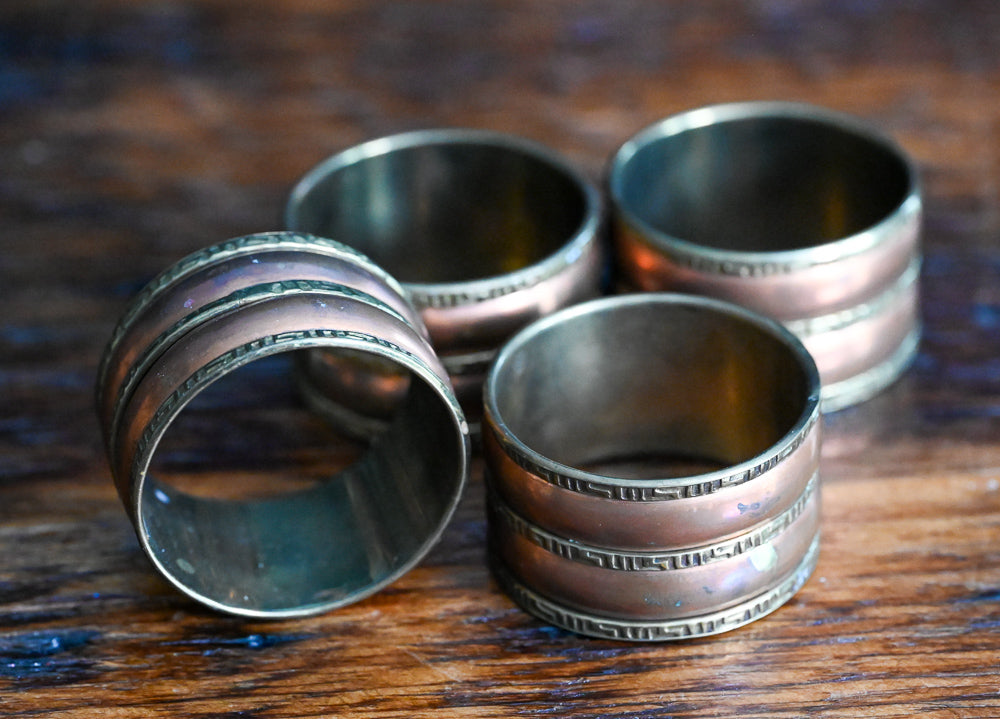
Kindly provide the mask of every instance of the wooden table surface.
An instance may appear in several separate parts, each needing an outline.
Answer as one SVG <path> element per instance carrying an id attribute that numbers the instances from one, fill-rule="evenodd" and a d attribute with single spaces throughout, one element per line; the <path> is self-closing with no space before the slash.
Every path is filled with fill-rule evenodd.
<path id="1" fill-rule="evenodd" d="M 592 0 L 466 2 L 322 0 L 88 1 L 4 0 L 0 17 L 0 715 L 11 717 L 601 716 L 606 717 L 1000 717 L 1000 6 L 990 0 L 757 0 L 747 3 Z M 517 609 L 486 571 L 482 477 L 478 465 L 456 517 L 426 561 L 384 592 L 340 611 L 297 621 L 249 622 L 212 613 L 169 588 L 143 556 L 110 481 L 93 409 L 92 388 L 99 353 L 127 299 L 160 269 L 199 247 L 255 231 L 275 229 L 286 194 L 299 175 L 328 154 L 364 139 L 406 129 L 459 124 L 515 132 L 554 146 L 597 180 L 614 148 L 637 129 L 668 114 L 714 102 L 748 99 L 803 100 L 856 114 L 896 137 L 921 167 L 926 195 L 922 305 L 926 329 L 919 357 L 905 378 L 876 400 L 829 417 L 823 453 L 823 545 L 817 572 L 792 601 L 768 619 L 719 637 L 673 644 L 637 645 L 588 639 L 548 627 Z M 266 372 L 254 389 L 222 399 L 217 411 L 251 432 L 243 406 L 285 395 Z M 262 461 L 280 449 L 218 433 L 219 453 Z M 224 472 L 224 462 L 202 446 L 198 472 Z"/>

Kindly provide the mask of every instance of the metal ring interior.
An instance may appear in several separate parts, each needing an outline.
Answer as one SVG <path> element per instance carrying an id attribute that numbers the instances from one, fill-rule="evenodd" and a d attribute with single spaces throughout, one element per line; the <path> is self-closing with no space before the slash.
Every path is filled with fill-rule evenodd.
<path id="1" fill-rule="evenodd" d="M 807 251 L 837 241 L 845 255 L 861 249 L 860 234 L 899 213 L 907 199 L 918 195 L 916 173 L 904 153 L 892 142 L 847 116 L 805 105 L 785 103 L 746 103 L 706 107 L 675 116 L 643 130 L 622 146 L 613 159 L 608 178 L 609 191 L 620 212 L 653 239 L 668 245 L 714 252 L 744 254 Z"/>
<path id="2" fill-rule="evenodd" d="M 421 285 L 452 284 L 508 275 L 547 261 L 558 261 L 562 253 L 573 254 L 579 244 L 589 242 L 597 227 L 599 195 L 585 179 L 554 154 L 531 142 L 503 134 L 471 130 L 430 130 L 408 133 L 370 141 L 333 156 L 309 172 L 293 190 L 286 209 L 286 226 L 324 236 L 347 239 L 403 283 Z"/>
<path id="3" fill-rule="evenodd" d="M 216 609 L 247 616 L 276 617 L 311 614 L 348 604 L 378 591 L 414 566 L 437 540 L 458 502 L 467 472 L 468 430 L 446 384 L 422 363 L 406 355 L 360 347 L 348 341 L 319 340 L 292 348 L 316 347 L 375 357 L 379 362 L 394 363 L 411 376 L 408 392 L 385 430 L 355 463 L 330 479 L 305 489 L 256 500 L 225 501 L 186 494 L 146 473 L 158 439 L 140 457 L 135 489 L 138 534 L 147 553 L 168 579 L 186 593 Z M 234 363 L 227 371 L 274 352 L 267 347 Z M 165 421 L 168 425 L 202 387 L 196 388 Z"/>
<path id="4" fill-rule="evenodd" d="M 517 334 L 500 352 L 485 385 L 486 420 L 505 443 L 547 472 L 612 486 L 665 486 L 688 479 L 658 475 L 626 475 L 613 469 L 640 460 L 655 468 L 659 459 L 686 458 L 712 461 L 727 475 L 740 465 L 755 466 L 756 459 L 805 431 L 818 413 L 819 379 L 814 362 L 798 340 L 777 323 L 730 304 L 702 297 L 654 293 L 604 298 L 568 308 L 539 321 Z"/>

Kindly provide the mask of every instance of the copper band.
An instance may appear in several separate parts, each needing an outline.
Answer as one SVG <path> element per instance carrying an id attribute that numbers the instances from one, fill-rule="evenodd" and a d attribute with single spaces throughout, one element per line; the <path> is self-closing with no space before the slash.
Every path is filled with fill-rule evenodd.
<path id="1" fill-rule="evenodd" d="M 501 586 L 515 602 L 528 612 L 553 625 L 587 636 L 628 641 L 662 641 L 681 640 L 713 635 L 739 628 L 764 617 L 773 612 L 794 596 L 812 574 L 819 556 L 819 537 L 817 537 L 803 557 L 795 572 L 772 589 L 721 611 L 689 618 L 660 621 L 641 621 L 617 619 L 575 610 L 548 599 L 515 578 L 499 561 L 494 558 L 493 571 Z"/>
<path id="2" fill-rule="evenodd" d="M 670 482 L 614 482 L 602 477 L 585 478 L 574 472 L 560 473 L 527 471 L 499 446 L 495 432 L 483 432 L 483 450 L 490 468 L 490 481 L 504 501 L 529 520 L 553 532 L 609 547 L 637 549 L 703 543 L 734 535 L 782 513 L 798 499 L 818 470 L 820 449 L 820 426 L 815 422 L 805 433 L 801 442 L 785 457 L 766 458 L 758 465 L 725 476 L 693 477 L 690 483 Z"/>
<path id="3" fill-rule="evenodd" d="M 184 332 L 197 314 L 213 304 L 221 312 L 228 311 L 223 300 L 246 303 L 251 297 L 240 298 L 232 293 L 251 287 L 286 281 L 315 280 L 334 282 L 370 295 L 402 315 L 415 327 L 420 327 L 419 319 L 397 282 L 360 253 L 334 241 L 302 234 L 281 232 L 256 234 L 233 239 L 198 251 L 180 260 L 151 281 L 128 306 L 114 330 L 102 357 L 97 383 L 98 411 L 103 425 L 111 432 L 113 410 L 139 374 L 145 370 L 140 364 L 140 353 L 150 357 L 150 350 L 171 343 L 175 336 Z"/>
<path id="4" fill-rule="evenodd" d="M 819 532 L 819 497 L 814 481 L 800 499 L 779 517 L 740 536 L 702 546 L 629 553 L 594 547 L 548 533 L 535 527 L 498 501 L 493 504 L 490 523 L 494 553 L 512 576 L 549 600 L 573 610 L 611 618 L 641 621 L 687 619 L 721 611 L 780 586 L 795 573 Z"/>
<path id="5" fill-rule="evenodd" d="M 874 396 L 894 381 L 910 364 L 917 352 L 921 326 L 919 311 L 919 261 L 914 261 L 909 269 L 891 286 L 880 295 L 851 310 L 802 322 L 788 323 L 788 327 L 799 336 L 821 369 L 823 411 L 834 411 L 860 402 Z"/>

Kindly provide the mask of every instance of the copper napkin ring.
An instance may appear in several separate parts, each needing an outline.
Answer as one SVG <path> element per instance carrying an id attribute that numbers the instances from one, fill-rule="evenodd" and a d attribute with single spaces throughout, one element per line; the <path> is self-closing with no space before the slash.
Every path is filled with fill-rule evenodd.
<path id="1" fill-rule="evenodd" d="M 603 200 L 595 185 L 556 153 L 532 141 L 503 133 L 465 129 L 442 129 L 412 132 L 368 141 L 328 158 L 306 174 L 293 189 L 286 206 L 286 227 L 340 240 L 360 250 L 400 280 L 428 328 L 432 342 L 454 382 L 456 393 L 470 417 L 479 414 L 482 378 L 499 345 L 517 329 L 551 311 L 600 294 L 606 254 L 600 235 L 603 222 Z M 305 377 L 320 387 L 338 381 L 317 364 Z"/>
<path id="2" fill-rule="evenodd" d="M 496 577 L 512 597 L 528 611 L 556 625 L 587 635 L 628 640 L 666 640 L 714 634 L 754 621 L 787 601 L 808 578 L 817 560 L 819 531 L 819 379 L 813 360 L 799 341 L 779 324 L 734 305 L 701 297 L 652 293 L 595 300 L 560 311 L 525 328 L 502 349 L 486 381 L 483 437 L 490 491 L 490 547 Z"/>
<path id="3" fill-rule="evenodd" d="M 807 105 L 771 102 L 711 106 L 670 117 L 643 130 L 622 145 L 614 157 L 608 177 L 618 267 L 624 289 L 684 291 L 729 300 L 779 320 L 797 334 L 816 359 L 823 382 L 823 410 L 831 411 L 868 399 L 894 381 L 914 358 L 919 338 L 918 287 L 922 201 L 916 170 L 901 147 L 855 118 Z"/>
<path id="4" fill-rule="evenodd" d="M 115 482 L 147 556 L 166 578 L 182 591 L 213 608 L 244 616 L 277 617 L 315 613 L 353 602 L 392 582 L 419 561 L 439 537 L 454 510 L 468 473 L 469 430 L 446 375 L 412 309 L 393 280 L 356 251 L 325 239 L 293 233 L 271 233 L 238 238 L 195 253 L 163 272 L 137 296 L 114 331 L 99 370 L 98 407 Z M 151 459 L 170 424 L 193 397 L 219 378 L 257 359 L 277 353 L 319 349 L 388 362 L 409 378 L 407 390 L 384 434 L 355 463 L 327 481 L 261 498 L 222 500 L 185 492 L 149 474 Z"/>

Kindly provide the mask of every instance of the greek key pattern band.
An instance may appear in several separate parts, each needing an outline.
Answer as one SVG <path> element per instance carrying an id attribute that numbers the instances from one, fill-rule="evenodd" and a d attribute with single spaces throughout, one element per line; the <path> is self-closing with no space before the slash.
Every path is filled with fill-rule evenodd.
<path id="1" fill-rule="evenodd" d="M 643 484 L 623 485 L 564 474 L 552 468 L 544 466 L 523 452 L 518 446 L 501 436 L 493 424 L 488 422 L 493 436 L 507 456 L 524 470 L 544 481 L 565 490 L 607 499 L 642 502 L 667 501 L 686 499 L 710 494 L 751 481 L 774 468 L 799 448 L 813 432 L 820 418 L 818 404 L 810 416 L 790 441 L 756 465 L 744 470 L 721 476 L 715 474 L 710 478 L 683 484 L 672 480 L 668 486 Z"/>
<path id="2" fill-rule="evenodd" d="M 601 617 L 577 611 L 555 603 L 521 584 L 498 560 L 494 560 L 492 568 L 498 582 L 509 596 L 526 611 L 551 624 L 573 632 L 594 637 L 630 641 L 664 641 L 688 639 L 712 635 L 731 630 L 750 623 L 776 610 L 791 598 L 805 583 L 813 571 L 818 560 L 819 538 L 818 533 L 800 564 L 794 572 L 773 589 L 744 602 L 719 612 L 688 618 L 665 621 L 632 621 Z"/>
<path id="3" fill-rule="evenodd" d="M 674 244 L 668 245 L 661 243 L 654 245 L 643 237 L 642 232 L 626 224 L 622 233 L 630 242 L 647 247 L 667 260 L 673 265 L 704 274 L 735 276 L 741 278 L 762 278 L 780 275 L 788 275 L 816 265 L 816 262 L 780 262 L 772 261 L 752 262 L 744 260 L 724 260 L 694 252 L 685 252 Z"/>
<path id="4" fill-rule="evenodd" d="M 106 377 L 107 362 L 125 334 L 147 304 L 169 287 L 209 265 L 222 262 L 232 258 L 258 252 L 298 249 L 342 258 L 356 265 L 361 265 L 370 273 L 379 278 L 403 296 L 405 295 L 398 282 L 364 255 L 356 250 L 333 240 L 301 233 L 289 232 L 274 232 L 249 235 L 232 239 L 203 249 L 186 256 L 151 280 L 129 304 L 112 332 L 99 369 L 98 378 Z"/>
<path id="5" fill-rule="evenodd" d="M 419 308 L 428 308 L 441 309 L 478 303 L 509 295 L 522 290 L 531 288 L 561 273 L 571 266 L 575 260 L 576 255 L 562 250 L 558 255 L 531 267 L 509 276 L 502 277 L 502 283 L 495 280 L 470 283 L 462 290 L 448 291 L 445 284 L 433 289 L 424 289 L 420 284 L 407 284 L 407 293 L 412 302 Z"/>
<path id="6" fill-rule="evenodd" d="M 256 285 L 237 290 L 219 300 L 205 305 L 176 323 L 161 334 L 148 346 L 131 367 L 117 390 L 114 413 L 109 438 L 116 436 L 124 399 L 130 395 L 136 384 L 156 360 L 168 347 L 186 332 L 214 318 L 249 305 L 283 296 L 312 294 L 332 300 L 338 296 L 365 302 L 403 322 L 407 321 L 389 306 L 368 294 L 343 285 L 317 280 L 285 280 Z"/>
<path id="7" fill-rule="evenodd" d="M 789 508 L 767 523 L 739 536 L 714 544 L 690 549 L 649 552 L 630 552 L 590 546 L 553 534 L 523 519 L 495 496 L 488 503 L 491 519 L 504 523 L 512 530 L 543 549 L 566 559 L 607 569 L 622 571 L 672 571 L 701 566 L 732 558 L 750 551 L 769 542 L 790 526 L 804 511 L 819 483 L 818 471 L 810 480 L 799 499 Z"/>
<path id="8" fill-rule="evenodd" d="M 783 261 L 773 260 L 754 260 L 730 258 L 724 259 L 706 252 L 704 248 L 683 246 L 676 242 L 666 243 L 662 242 L 654 243 L 645 237 L 646 232 L 623 220 L 619 220 L 620 230 L 629 242 L 643 246 L 667 259 L 671 264 L 700 273 L 744 278 L 762 278 L 792 274 L 827 264 L 842 261 L 844 257 L 830 256 L 817 252 L 798 253 L 795 258 Z M 910 243 L 916 241 L 920 220 L 920 204 L 912 198 L 899 209 L 907 214 L 901 221 L 906 224 L 898 229 L 900 241 Z"/>

